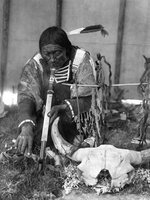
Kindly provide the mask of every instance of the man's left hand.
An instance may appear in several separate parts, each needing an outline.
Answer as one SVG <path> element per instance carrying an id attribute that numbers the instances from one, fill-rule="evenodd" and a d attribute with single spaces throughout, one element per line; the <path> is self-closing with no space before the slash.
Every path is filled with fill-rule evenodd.
<path id="1" fill-rule="evenodd" d="M 61 115 L 60 114 L 64 112 L 67 106 L 66 104 L 61 104 L 63 105 L 57 105 L 52 107 L 50 112 L 48 113 L 48 117 L 50 117 L 50 121 L 49 124 L 52 125 L 52 124 L 57 117 Z"/>

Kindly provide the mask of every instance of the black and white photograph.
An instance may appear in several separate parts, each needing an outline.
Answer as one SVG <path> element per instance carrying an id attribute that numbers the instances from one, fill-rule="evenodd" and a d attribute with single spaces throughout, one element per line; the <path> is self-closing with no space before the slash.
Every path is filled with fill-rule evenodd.
<path id="1" fill-rule="evenodd" d="M 0 200 L 114 200 L 150 200 L 150 195 L 150 12 L 150 0 L 0 0 Z"/>

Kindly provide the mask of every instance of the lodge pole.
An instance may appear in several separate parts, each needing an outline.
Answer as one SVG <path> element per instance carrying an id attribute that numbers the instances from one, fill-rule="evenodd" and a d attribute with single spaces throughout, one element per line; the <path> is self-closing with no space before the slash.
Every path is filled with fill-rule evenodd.
<path id="1" fill-rule="evenodd" d="M 10 10 L 10 0 L 3 0 L 3 4 L 2 8 L 3 6 L 2 13 L 3 11 L 2 18 L 2 23 L 1 40 L 1 49 L 0 53 L 1 51 L 0 60 L 0 92 L 2 96 L 4 90 L 4 86 L 6 74 L 7 61 L 8 47 L 9 31 L 9 26 Z"/>
<path id="2" fill-rule="evenodd" d="M 115 69 L 115 75 L 114 80 L 115 84 L 118 84 L 120 80 L 121 63 L 122 58 L 123 42 L 124 33 L 125 19 L 126 4 L 126 0 L 120 0 L 119 14 L 118 21 L 118 26 L 117 41 L 116 52 Z"/>

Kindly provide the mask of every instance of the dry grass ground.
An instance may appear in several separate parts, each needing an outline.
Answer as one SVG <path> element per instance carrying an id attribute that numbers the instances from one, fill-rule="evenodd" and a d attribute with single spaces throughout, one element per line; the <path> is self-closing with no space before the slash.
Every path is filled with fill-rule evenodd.
<path id="1" fill-rule="evenodd" d="M 37 163 L 29 158 L 21 157 L 17 161 L 9 159 L 9 162 L 0 163 L 0 200 L 37 200 L 44 200 L 55 199 L 61 197 L 63 193 L 63 188 L 64 180 L 66 176 L 63 169 L 58 169 L 47 167 L 42 174 L 38 172 L 37 167 Z M 137 131 L 136 126 L 136 122 L 128 120 L 128 121 L 119 124 L 114 128 L 110 128 L 106 130 L 105 137 L 106 135 L 105 143 L 111 144 L 119 148 L 137 149 L 137 145 L 131 144 L 131 139 L 135 136 Z M 3 118 L 0 119 L 0 152 L 5 151 L 8 147 L 12 145 L 12 139 L 15 139 L 17 136 L 17 124 L 18 114 L 17 109 L 18 108 L 14 107 L 8 110 L 7 115 Z M 137 167 L 137 172 L 140 171 L 134 179 L 133 183 L 123 189 L 119 194 L 125 196 L 128 194 L 136 194 L 141 195 L 146 194 L 150 194 L 150 184 L 147 177 L 150 177 L 149 171 L 149 163 L 145 164 L 147 165 Z M 92 189 L 87 187 L 83 184 L 78 189 L 82 194 L 93 193 L 95 192 Z M 150 148 L 150 147 L 146 146 L 146 148 Z"/>
<path id="2" fill-rule="evenodd" d="M 64 174 L 53 169 L 48 169 L 50 168 L 45 169 L 44 173 L 40 174 L 38 171 L 38 165 L 31 158 L 27 158 L 20 155 L 19 159 L 14 157 L 5 162 L 0 164 L 0 199 L 14 200 L 33 199 L 49 199 L 54 196 L 59 197 L 61 194 L 61 190 L 64 177 Z M 17 138 L 17 123 L 18 115 L 17 108 L 11 108 L 5 118 L 0 119 L 0 144 L 1 142 L 0 151 L 2 152 L 6 151 L 6 149 L 12 146 L 12 140 Z"/>

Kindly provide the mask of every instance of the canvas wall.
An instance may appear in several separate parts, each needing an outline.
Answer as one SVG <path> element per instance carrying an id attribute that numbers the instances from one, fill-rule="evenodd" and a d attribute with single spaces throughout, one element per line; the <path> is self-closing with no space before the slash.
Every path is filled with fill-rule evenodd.
<path id="1" fill-rule="evenodd" d="M 16 88 L 22 68 L 25 63 L 38 49 L 38 40 L 42 31 L 49 26 L 56 25 L 56 0 L 11 0 L 9 36 L 8 56 L 7 65 L 7 71 L 5 85 L 5 89 L 10 88 L 14 85 Z M 115 70 L 116 51 L 119 10 L 120 0 L 63 0 L 62 15 L 62 28 L 68 31 L 85 26 L 97 24 L 102 24 L 110 34 L 104 38 L 99 32 L 81 35 L 73 35 L 69 37 L 73 44 L 80 46 L 90 51 L 94 59 L 96 58 L 96 54 L 100 53 L 105 56 L 109 63 L 111 64 L 113 76 L 112 78 L 113 82 Z M 150 56 L 150 41 L 149 37 L 150 27 L 150 17 L 149 12 L 150 4 L 150 0 L 126 0 L 126 6 L 123 45 L 123 50 L 121 68 L 120 83 L 132 83 L 139 82 L 139 79 L 144 69 L 144 60 L 142 55 Z M 140 98 L 134 85 L 121 88 L 125 90 L 125 98 Z M 106 69 L 106 81 L 108 76 L 108 70 Z"/>

